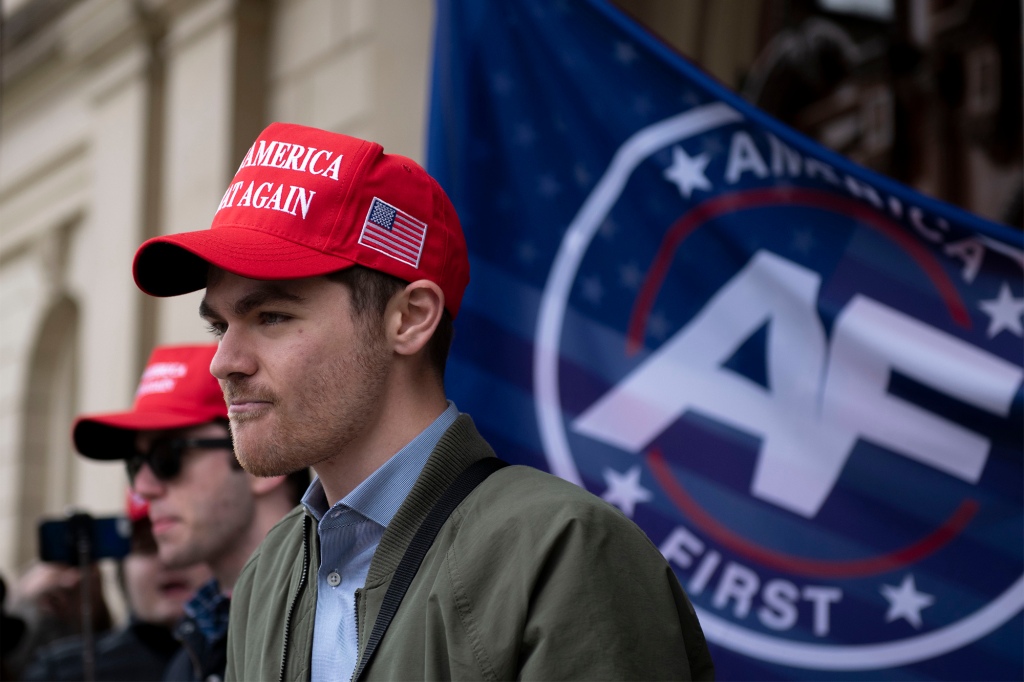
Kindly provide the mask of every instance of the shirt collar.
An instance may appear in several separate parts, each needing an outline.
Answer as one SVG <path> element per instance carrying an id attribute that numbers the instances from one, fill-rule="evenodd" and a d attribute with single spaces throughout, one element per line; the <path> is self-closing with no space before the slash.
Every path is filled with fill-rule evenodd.
<path id="1" fill-rule="evenodd" d="M 382 526 L 387 526 L 411 490 L 431 453 L 443 435 L 459 415 L 458 409 L 453 402 L 448 401 L 448 407 L 431 424 L 335 505 L 351 509 Z M 329 510 L 321 481 L 316 476 L 302 499 L 302 503 L 319 522 Z"/>
<path id="2" fill-rule="evenodd" d="M 230 601 L 221 591 L 217 579 L 211 579 L 198 590 L 190 601 L 185 604 L 184 611 L 208 641 L 214 641 L 226 635 L 227 630 Z"/>

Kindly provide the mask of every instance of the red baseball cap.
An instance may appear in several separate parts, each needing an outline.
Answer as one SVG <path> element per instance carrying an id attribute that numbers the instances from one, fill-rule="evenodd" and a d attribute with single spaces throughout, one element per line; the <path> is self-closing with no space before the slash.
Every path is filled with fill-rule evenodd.
<path id="1" fill-rule="evenodd" d="M 453 205 L 438 183 L 410 158 L 384 152 L 382 145 L 345 135 L 293 124 L 273 123 L 263 131 L 247 153 L 219 205 L 210 229 L 157 237 L 146 241 L 136 253 L 133 269 L 135 280 L 142 291 L 155 296 L 173 296 L 205 288 L 208 264 L 243 277 L 264 280 L 296 279 L 321 275 L 359 265 L 409 281 L 425 279 L 435 282 L 444 292 L 446 309 L 455 318 L 470 275 L 465 239 Z"/>
<path id="2" fill-rule="evenodd" d="M 159 346 L 152 352 L 137 389 L 133 407 L 128 411 L 82 416 L 77 419 L 73 429 L 73 438 L 76 449 L 84 456 L 100 460 L 124 459 L 135 452 L 135 433 L 141 430 L 163 430 L 193 427 L 219 419 L 228 420 L 227 409 L 219 383 L 210 373 L 209 367 L 217 348 L 217 344 Z"/>

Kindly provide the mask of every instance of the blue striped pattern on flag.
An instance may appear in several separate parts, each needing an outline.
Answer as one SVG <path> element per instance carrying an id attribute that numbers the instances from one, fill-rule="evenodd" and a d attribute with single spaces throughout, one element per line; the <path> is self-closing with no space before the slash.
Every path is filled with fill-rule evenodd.
<path id="1" fill-rule="evenodd" d="M 375 197 L 367 214 L 358 243 L 376 250 L 414 267 L 418 268 L 427 229 L 427 225 L 395 207 Z"/>

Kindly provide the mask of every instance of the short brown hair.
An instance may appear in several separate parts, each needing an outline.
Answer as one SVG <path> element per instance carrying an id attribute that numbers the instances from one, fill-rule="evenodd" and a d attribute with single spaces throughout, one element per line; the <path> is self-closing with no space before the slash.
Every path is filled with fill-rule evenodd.
<path id="1" fill-rule="evenodd" d="M 391 298 L 409 283 L 397 277 L 361 266 L 354 266 L 328 274 L 326 278 L 344 285 L 351 291 L 353 313 L 364 321 L 380 321 Z M 448 310 L 444 309 L 439 323 L 427 346 L 427 355 L 442 384 L 447 360 L 454 334 L 453 320 Z M 369 315 L 375 316 L 373 320 L 368 319 Z"/>

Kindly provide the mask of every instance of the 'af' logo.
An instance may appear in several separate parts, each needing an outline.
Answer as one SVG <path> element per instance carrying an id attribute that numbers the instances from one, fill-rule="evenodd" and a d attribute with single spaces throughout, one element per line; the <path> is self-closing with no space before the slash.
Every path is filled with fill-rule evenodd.
<path id="1" fill-rule="evenodd" d="M 821 279 L 816 273 L 767 252 L 760 252 L 707 305 L 691 323 L 653 353 L 649 359 L 573 422 L 577 431 L 634 453 L 642 450 L 687 410 L 698 410 L 722 422 L 756 433 L 763 441 L 751 488 L 752 495 L 812 519 L 834 486 L 858 438 L 865 438 L 973 484 L 979 479 L 990 445 L 985 437 L 888 394 L 889 373 L 900 371 L 966 402 L 1005 417 L 1021 380 L 1020 368 L 869 298 L 858 296 L 837 316 L 830 349 L 815 308 Z M 745 339 L 767 323 L 767 364 L 771 391 L 721 367 Z"/>
<path id="2" fill-rule="evenodd" d="M 680 143 L 741 122 L 735 110 L 716 104 L 698 108 L 635 134 L 623 147 L 567 232 L 543 295 L 536 342 L 535 381 L 537 414 L 547 456 L 554 473 L 580 484 L 605 478 L 605 497 L 631 515 L 644 502 L 664 510 L 642 525 L 674 567 L 696 606 L 709 639 L 732 650 L 769 661 L 808 668 L 846 670 L 891 667 L 933 657 L 968 644 L 997 628 L 1024 608 L 1024 581 L 1017 561 L 990 583 L 990 593 L 976 603 L 953 606 L 941 580 L 914 574 L 918 562 L 968 551 L 953 545 L 983 509 L 976 499 L 952 499 L 950 492 L 980 485 L 993 448 L 991 437 L 941 409 L 942 400 L 968 406 L 984 420 L 1007 421 L 1024 380 L 1020 366 L 883 301 L 885 293 L 846 291 L 865 276 L 835 276 L 827 283 L 816 269 L 757 241 L 793 228 L 771 210 L 802 205 L 801 221 L 856 219 L 889 243 L 939 296 L 948 318 L 965 325 L 969 314 L 953 283 L 927 250 L 874 210 L 880 203 L 895 211 L 897 202 L 815 160 L 801 160 L 773 139 L 761 146 L 774 154 L 763 160 L 750 133 L 733 131 L 724 168 L 710 164 L 714 152 L 688 155 Z M 560 382 L 563 340 L 574 287 L 595 238 L 641 164 L 672 145 L 672 164 L 664 173 L 685 198 L 730 183 L 737 190 L 708 199 L 671 227 L 622 326 L 624 371 L 606 370 L 609 386 L 565 404 L 568 388 Z M 731 236 L 751 255 L 693 306 L 678 329 L 644 350 L 644 330 L 653 327 L 652 304 L 679 246 L 713 218 L 742 211 L 759 211 Z M 851 481 L 877 479 L 878 491 L 905 491 L 922 518 L 905 523 L 918 530 L 901 534 L 871 527 L 879 520 L 841 518 L 852 508 L 842 482 L 845 471 Z M 832 196 L 808 187 L 740 187 L 745 175 L 759 179 L 798 169 L 809 179 L 844 188 L 848 196 Z M 731 359 L 762 330 L 763 376 L 758 381 L 728 366 Z M 936 234 L 916 208 L 897 206 L 912 217 L 920 235 Z M 845 529 L 856 525 L 881 538 L 875 546 Z M 638 237 L 632 235 L 606 250 L 617 255 L 635 246 Z M 914 398 L 921 391 L 941 408 L 933 411 Z M 731 489 L 714 479 L 724 471 L 735 479 Z M 827 322 L 819 314 L 825 300 L 835 303 Z M 796 245 L 801 256 L 811 248 L 806 239 Z M 696 475 L 679 480 L 699 460 Z M 626 465 L 596 465 L 586 458 Z M 696 295 L 673 289 L 680 299 Z M 881 469 L 872 458 L 889 458 Z"/>

